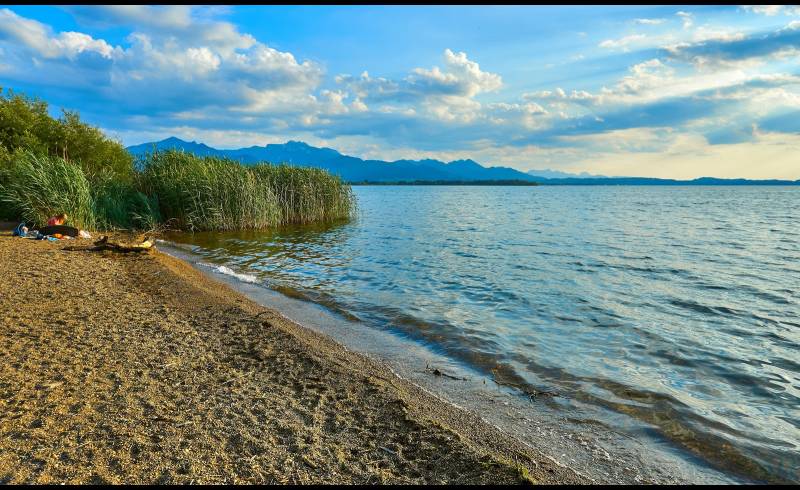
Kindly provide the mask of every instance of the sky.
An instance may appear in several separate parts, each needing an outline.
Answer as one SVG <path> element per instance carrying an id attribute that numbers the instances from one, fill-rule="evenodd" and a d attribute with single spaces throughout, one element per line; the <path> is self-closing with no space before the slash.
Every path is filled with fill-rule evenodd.
<path id="1" fill-rule="evenodd" d="M 128 146 L 173 136 L 202 142 L 217 148 L 235 148 L 298 140 L 358 157 L 391 160 L 404 158 L 473 159 L 486 166 L 670 178 L 724 177 L 800 179 L 800 7 L 794 6 L 715 6 L 174 6 L 0 6 L 0 87 L 47 100 L 55 116 L 63 109 L 77 110 L 82 118 Z"/>

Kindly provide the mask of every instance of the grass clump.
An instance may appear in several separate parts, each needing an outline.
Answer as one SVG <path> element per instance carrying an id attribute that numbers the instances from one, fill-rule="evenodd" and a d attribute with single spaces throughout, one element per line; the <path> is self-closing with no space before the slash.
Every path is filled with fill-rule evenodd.
<path id="1" fill-rule="evenodd" d="M 106 174 L 100 177 L 95 176 L 92 191 L 96 229 L 143 229 L 148 230 L 156 228 L 161 221 L 156 197 L 146 195 L 139 190 L 136 181 L 120 180 L 113 178 L 113 175 Z"/>

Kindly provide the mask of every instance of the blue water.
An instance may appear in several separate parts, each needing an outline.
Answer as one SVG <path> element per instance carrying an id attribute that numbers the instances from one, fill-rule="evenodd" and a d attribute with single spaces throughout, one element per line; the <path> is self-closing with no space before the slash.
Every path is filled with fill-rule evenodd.
<path id="1" fill-rule="evenodd" d="M 800 187 L 500 187 L 378 186 L 356 188 L 360 217 L 346 224 L 287 228 L 271 232 L 180 234 L 171 238 L 188 244 L 207 261 L 224 266 L 281 292 L 316 301 L 374 328 L 395 331 L 488 374 L 497 382 L 526 393 L 554 392 L 553 400 L 575 400 L 619 413 L 613 424 L 633 435 L 646 434 L 728 473 L 762 481 L 800 482 Z"/>

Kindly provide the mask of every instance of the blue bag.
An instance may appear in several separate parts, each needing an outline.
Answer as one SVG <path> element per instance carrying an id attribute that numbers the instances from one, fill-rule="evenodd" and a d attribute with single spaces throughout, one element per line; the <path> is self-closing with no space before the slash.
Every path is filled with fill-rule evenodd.
<path id="1" fill-rule="evenodd" d="M 23 229 L 23 228 L 25 224 L 26 223 L 22 222 L 13 230 L 12 236 L 16 236 L 25 237 L 27 233 Z"/>

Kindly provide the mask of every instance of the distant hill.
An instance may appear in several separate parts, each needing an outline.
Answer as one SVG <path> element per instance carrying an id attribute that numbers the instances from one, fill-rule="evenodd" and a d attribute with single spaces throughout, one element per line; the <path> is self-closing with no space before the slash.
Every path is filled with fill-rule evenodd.
<path id="1" fill-rule="evenodd" d="M 228 150 L 219 150 L 198 142 L 188 142 L 172 137 L 162 141 L 131 146 L 127 149 L 135 155 L 140 155 L 154 150 L 179 149 L 199 155 L 208 155 L 229 157 L 244 163 L 256 163 L 262 161 L 277 163 L 285 162 L 297 165 L 318 167 L 339 175 L 345 180 L 351 182 L 387 182 L 424 180 L 437 181 L 484 181 L 497 180 L 534 182 L 534 177 L 514 169 L 502 167 L 484 167 L 472 160 L 458 160 L 447 163 L 432 159 L 418 160 L 401 160 L 390 162 L 379 160 L 365 160 L 355 157 L 344 155 L 333 149 L 314 147 L 302 142 L 290 141 L 284 144 L 271 144 L 261 147 L 257 146 Z"/>
<path id="2" fill-rule="evenodd" d="M 346 181 L 356 183 L 417 183 L 424 181 L 435 184 L 478 182 L 484 185 L 491 181 L 506 185 L 523 182 L 557 185 L 800 185 L 800 181 L 772 180 L 723 179 L 708 177 L 691 180 L 680 180 L 637 177 L 609 177 L 592 175 L 585 172 L 574 174 L 551 170 L 532 170 L 526 173 L 507 167 L 485 167 L 470 159 L 445 162 L 432 159 L 387 161 L 377 160 L 364 160 L 356 157 L 344 155 L 331 148 L 318 148 L 299 141 L 227 150 L 212 148 L 202 143 L 184 141 L 174 136 L 161 141 L 127 147 L 132 154 L 140 155 L 157 150 L 177 149 L 203 156 L 215 156 L 232 158 L 246 164 L 252 164 L 263 161 L 321 168 L 340 176 Z"/>

